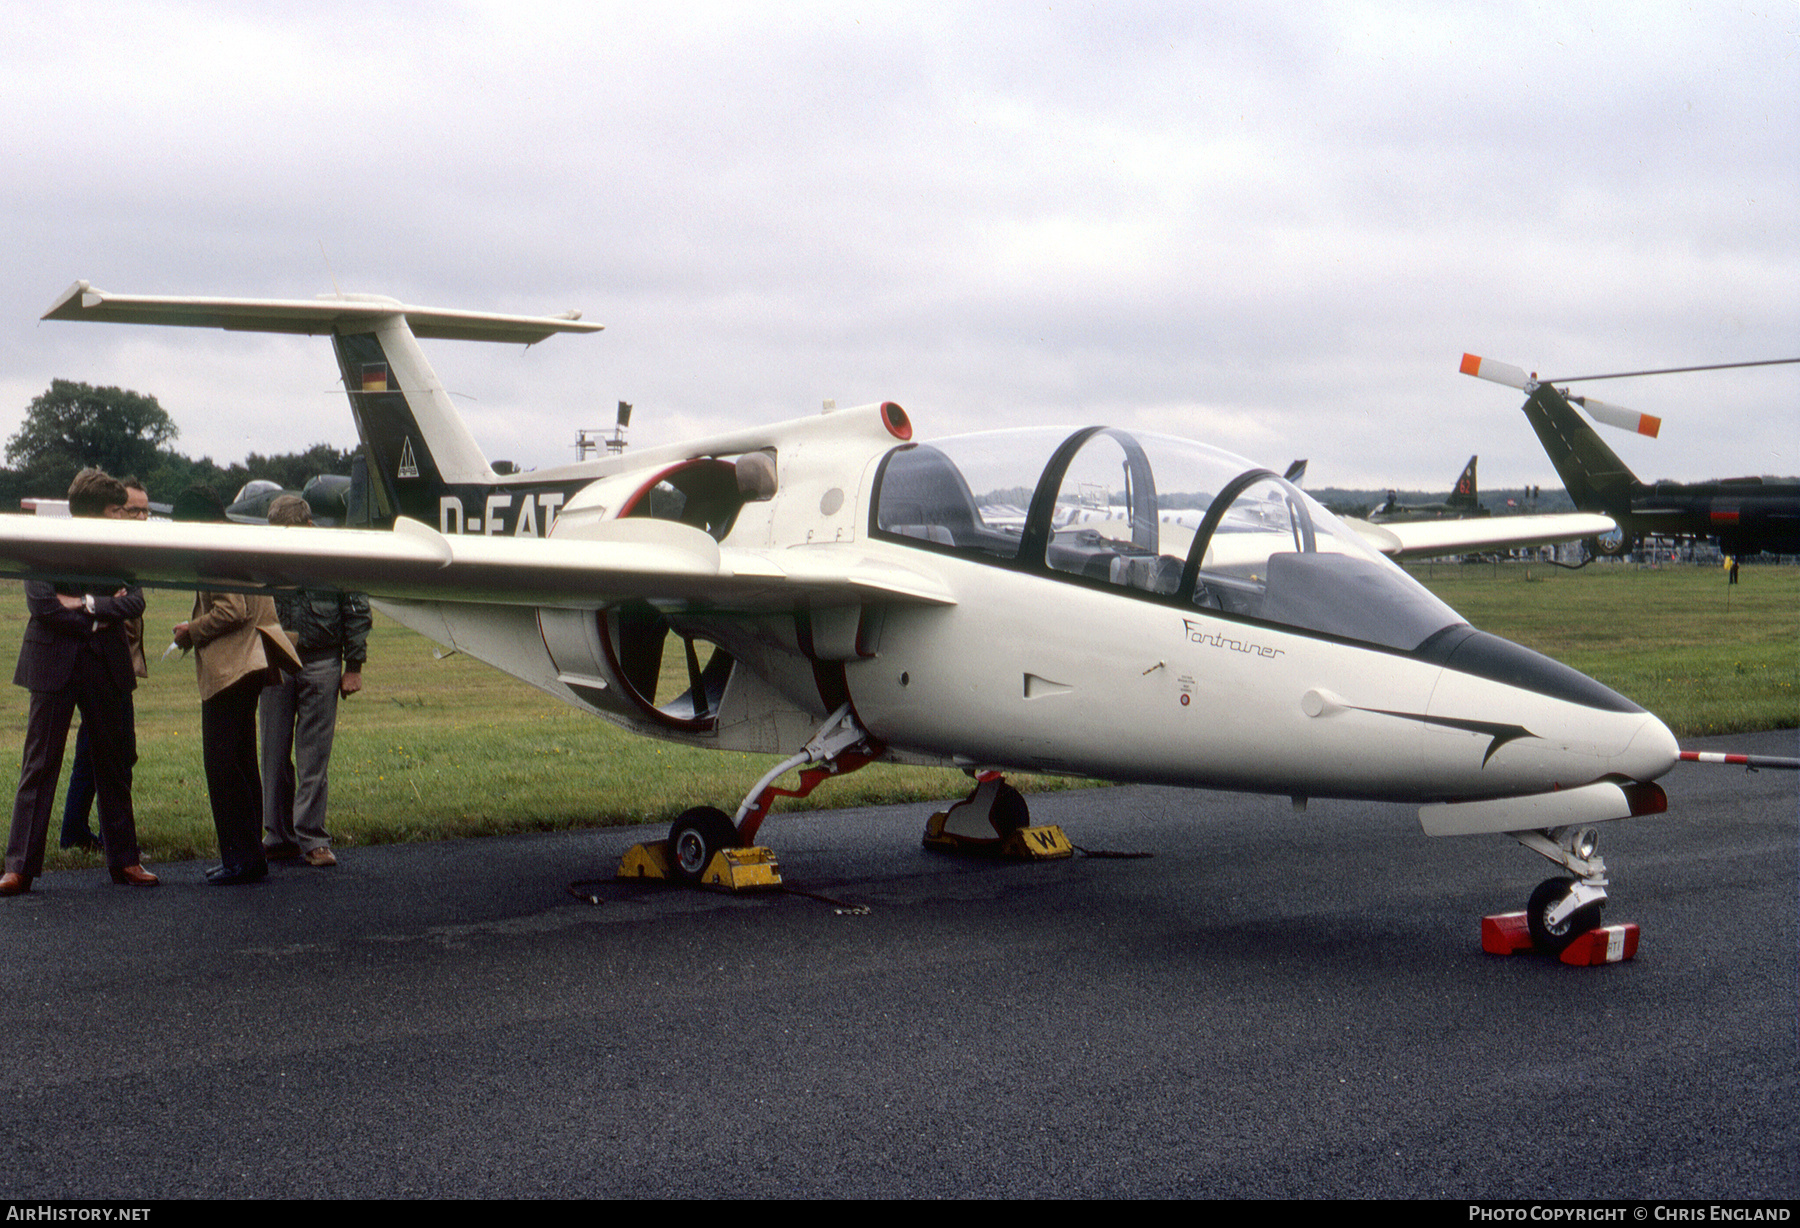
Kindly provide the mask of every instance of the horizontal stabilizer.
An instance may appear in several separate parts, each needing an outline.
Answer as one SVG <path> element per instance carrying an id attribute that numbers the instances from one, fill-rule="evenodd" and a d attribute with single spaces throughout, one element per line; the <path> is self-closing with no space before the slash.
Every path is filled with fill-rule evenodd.
<path id="1" fill-rule="evenodd" d="M 581 321 L 577 311 L 558 316 L 524 316 L 419 307 L 378 295 L 337 295 L 301 300 L 122 295 L 99 290 L 85 281 L 76 281 L 41 318 L 48 320 L 81 320 L 133 324 L 200 327 L 242 331 L 312 335 L 364 331 L 385 318 L 402 315 L 417 338 L 488 341 L 531 345 L 559 332 L 586 333 L 600 331 L 603 325 Z"/>

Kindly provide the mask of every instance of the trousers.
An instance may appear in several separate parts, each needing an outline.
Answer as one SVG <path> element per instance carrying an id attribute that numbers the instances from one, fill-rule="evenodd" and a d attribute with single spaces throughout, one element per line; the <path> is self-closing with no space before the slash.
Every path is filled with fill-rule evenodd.
<path id="1" fill-rule="evenodd" d="M 202 703 L 203 758 L 208 784 L 209 796 L 223 863 L 229 866 L 249 865 L 264 859 L 261 841 L 263 796 L 257 753 L 257 708 L 262 689 L 262 673 L 250 674 Z"/>
<path id="2" fill-rule="evenodd" d="M 329 794 L 328 771 L 335 730 L 342 665 L 339 651 L 302 653 L 303 669 L 297 674 L 283 674 L 280 682 L 263 690 L 260 713 L 265 845 L 297 845 L 304 852 L 331 844 L 325 825 Z"/>
<path id="3" fill-rule="evenodd" d="M 23 758 L 5 861 L 6 870 L 34 877 L 41 875 L 49 823 L 73 714 L 79 709 L 85 727 L 91 728 L 101 831 L 109 868 L 121 868 L 140 863 L 131 793 L 135 747 L 125 703 L 130 693 L 119 688 L 99 654 L 85 649 L 76 655 L 68 684 L 57 691 L 31 691 Z"/>

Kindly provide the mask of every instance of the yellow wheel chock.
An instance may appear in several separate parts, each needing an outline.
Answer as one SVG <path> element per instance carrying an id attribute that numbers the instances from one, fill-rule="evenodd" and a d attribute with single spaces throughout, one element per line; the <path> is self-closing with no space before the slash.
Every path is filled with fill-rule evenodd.
<path id="1" fill-rule="evenodd" d="M 772 851 L 765 847 L 721 849 L 713 855 L 700 877 L 699 884 L 733 892 L 767 889 L 782 886 L 778 862 Z M 618 870 L 618 878 L 677 881 L 668 850 L 668 842 L 664 840 L 634 846 L 622 857 Z"/>
<path id="2" fill-rule="evenodd" d="M 1059 825 L 1051 825 L 1017 828 L 1002 836 L 974 836 L 946 829 L 949 812 L 937 812 L 930 817 L 922 840 L 924 846 L 939 851 L 1012 860 L 1054 860 L 1073 856 L 1074 848 Z"/>

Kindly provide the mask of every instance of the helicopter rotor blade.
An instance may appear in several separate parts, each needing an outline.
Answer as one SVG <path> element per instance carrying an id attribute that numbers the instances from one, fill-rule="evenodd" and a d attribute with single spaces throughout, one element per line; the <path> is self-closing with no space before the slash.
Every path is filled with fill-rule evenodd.
<path id="1" fill-rule="evenodd" d="M 1563 395 L 1573 403 L 1581 406 L 1597 422 L 1654 438 L 1659 435 L 1661 424 L 1660 418 L 1586 396 L 1570 396 L 1566 389 L 1561 389 Z M 1461 373 L 1488 380 L 1524 391 L 1552 381 L 1540 380 L 1518 367 L 1465 353 L 1460 366 Z"/>
<path id="2" fill-rule="evenodd" d="M 1594 421 L 1653 438 L 1658 437 L 1662 423 L 1660 418 L 1586 396 L 1567 396 L 1568 400 L 1582 407 Z"/>
<path id="3" fill-rule="evenodd" d="M 1462 357 L 1460 373 L 1488 380 L 1524 391 L 1529 380 L 1526 372 L 1518 367 L 1466 353 Z"/>
<path id="4" fill-rule="evenodd" d="M 1544 382 L 1563 383 L 1587 382 L 1596 380 L 1741 368 L 1800 363 L 1800 358 L 1749 361 L 1674 368 L 1591 375 L 1576 377 L 1559 377 Z"/>

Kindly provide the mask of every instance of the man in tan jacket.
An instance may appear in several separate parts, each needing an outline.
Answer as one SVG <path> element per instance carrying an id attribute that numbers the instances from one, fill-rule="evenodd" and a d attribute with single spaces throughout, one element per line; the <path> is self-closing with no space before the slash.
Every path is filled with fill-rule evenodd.
<path id="1" fill-rule="evenodd" d="M 268 875 L 262 846 L 263 796 L 256 741 L 258 700 L 272 669 L 291 671 L 301 668 L 298 657 L 282 629 L 271 597 L 201 591 L 197 596 L 192 619 L 173 628 L 175 643 L 194 648 L 202 706 L 203 759 L 223 864 L 207 872 L 207 882 L 222 886 L 257 882 Z"/>

